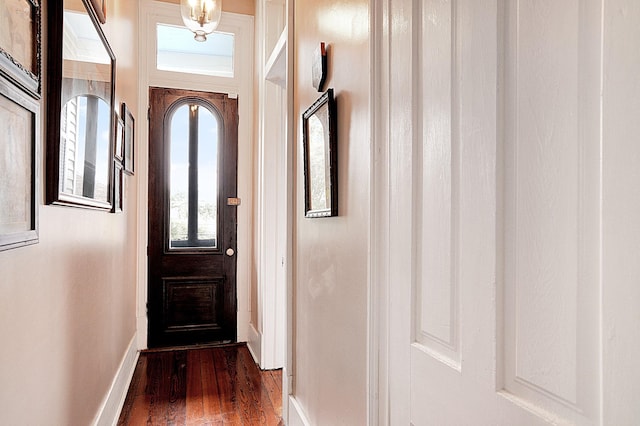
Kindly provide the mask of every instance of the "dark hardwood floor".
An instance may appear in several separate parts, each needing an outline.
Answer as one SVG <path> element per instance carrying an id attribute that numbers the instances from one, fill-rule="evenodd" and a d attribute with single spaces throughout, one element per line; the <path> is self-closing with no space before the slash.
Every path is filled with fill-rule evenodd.
<path id="1" fill-rule="evenodd" d="M 260 371 L 244 343 L 219 347 L 151 352 L 144 352 L 140 355 L 118 424 L 125 425 L 281 425 L 282 391 L 282 370 Z"/>

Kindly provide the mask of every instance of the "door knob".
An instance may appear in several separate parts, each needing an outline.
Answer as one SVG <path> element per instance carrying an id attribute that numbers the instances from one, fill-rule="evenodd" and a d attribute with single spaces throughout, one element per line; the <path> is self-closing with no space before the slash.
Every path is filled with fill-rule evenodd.
<path id="1" fill-rule="evenodd" d="M 226 255 L 230 257 L 234 255 L 235 253 L 235 252 L 232 248 L 228 248 L 226 251 Z"/>

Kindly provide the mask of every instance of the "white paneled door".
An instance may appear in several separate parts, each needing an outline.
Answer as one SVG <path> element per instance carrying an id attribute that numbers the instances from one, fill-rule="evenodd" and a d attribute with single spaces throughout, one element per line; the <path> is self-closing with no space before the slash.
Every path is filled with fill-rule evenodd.
<path id="1" fill-rule="evenodd" d="M 640 400 L 633 404 L 640 368 L 629 360 L 640 357 L 637 327 L 640 323 L 640 300 L 625 301 L 623 294 L 638 298 L 640 252 L 638 218 L 628 214 L 618 217 L 620 209 L 639 212 L 638 179 L 635 191 L 621 192 L 639 172 L 613 160 L 623 152 L 640 159 L 637 98 L 622 99 L 622 86 L 638 95 L 640 83 L 617 70 L 640 68 L 640 8 L 635 0 L 391 0 L 387 3 L 388 41 L 389 76 L 388 209 L 389 264 L 388 269 L 388 411 L 382 417 L 392 425 L 443 425 L 640 424 Z M 615 260 L 637 256 L 634 266 Z M 629 235 L 612 235 L 608 230 L 628 229 Z M 618 38 L 616 45 L 608 41 L 609 34 Z"/>

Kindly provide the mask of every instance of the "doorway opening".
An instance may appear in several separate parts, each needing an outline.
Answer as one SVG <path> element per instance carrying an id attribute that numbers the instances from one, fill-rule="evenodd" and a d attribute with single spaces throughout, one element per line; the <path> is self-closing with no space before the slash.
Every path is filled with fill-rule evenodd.
<path id="1" fill-rule="evenodd" d="M 149 348 L 236 341 L 237 331 L 236 269 L 237 233 L 237 215 L 236 211 L 238 146 L 237 99 L 231 99 L 225 94 L 152 87 L 149 92 L 150 106 L 149 112 L 148 251 L 148 284 Z"/>

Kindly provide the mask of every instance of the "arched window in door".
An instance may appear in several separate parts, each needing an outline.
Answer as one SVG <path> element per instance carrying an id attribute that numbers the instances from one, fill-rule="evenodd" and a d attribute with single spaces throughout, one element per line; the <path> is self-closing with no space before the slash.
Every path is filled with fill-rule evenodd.
<path id="1" fill-rule="evenodd" d="M 170 145 L 169 160 L 170 168 L 169 191 L 169 249 L 200 248 L 214 249 L 218 247 L 218 156 L 221 132 L 221 121 L 218 114 L 207 106 L 197 102 L 190 102 L 181 105 L 175 109 L 170 119 Z"/>

